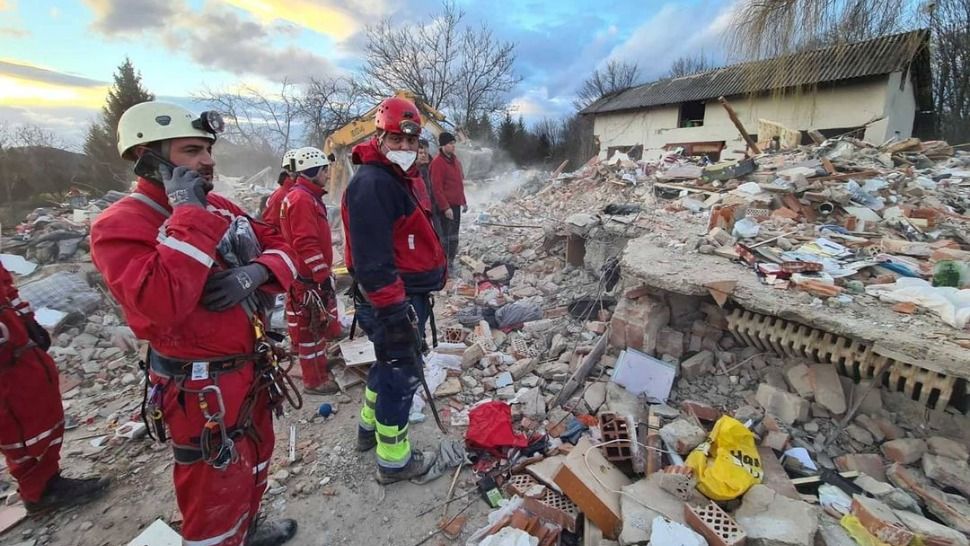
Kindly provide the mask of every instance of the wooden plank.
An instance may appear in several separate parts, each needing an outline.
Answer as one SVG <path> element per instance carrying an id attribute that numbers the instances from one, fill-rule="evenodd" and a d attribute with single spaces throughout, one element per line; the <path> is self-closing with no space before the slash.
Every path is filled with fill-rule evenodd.
<path id="1" fill-rule="evenodd" d="M 724 96 L 720 96 L 718 100 L 727 112 L 731 120 L 751 150 L 756 156 L 762 153 L 757 144 L 747 131 L 737 115 L 733 108 Z"/>
<path id="2" fill-rule="evenodd" d="M 584 381 L 606 351 L 610 332 L 609 325 L 606 331 L 599 339 L 593 348 L 573 374 L 567 381 L 553 403 L 553 407 L 557 406 L 566 401 Z"/>
<path id="3" fill-rule="evenodd" d="M 708 195 L 720 195 L 720 192 L 714 192 L 695 188 L 672 184 L 656 182 L 653 184 L 655 188 L 656 187 L 679 190 L 695 193 L 700 193 Z"/>
<path id="4" fill-rule="evenodd" d="M 809 477 L 790 479 L 791 483 L 796 487 L 800 486 L 816 484 L 821 482 L 821 478 L 818 476 L 809 476 Z M 854 479 L 862 474 L 858 471 L 847 471 L 839 473 L 843 478 Z"/>

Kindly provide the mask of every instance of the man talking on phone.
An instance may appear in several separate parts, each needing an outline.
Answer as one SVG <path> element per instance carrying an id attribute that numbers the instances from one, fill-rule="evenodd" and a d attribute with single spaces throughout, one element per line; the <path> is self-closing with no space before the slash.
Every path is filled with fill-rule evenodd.
<path id="1" fill-rule="evenodd" d="M 237 205 L 212 192 L 215 162 L 211 150 L 224 123 L 215 111 L 196 116 L 178 105 L 149 101 L 129 108 L 118 121 L 118 149 L 122 158 L 136 162 L 137 185 L 133 193 L 108 208 L 91 227 L 92 258 L 136 335 L 151 344 L 147 361 L 149 376 L 144 408 L 149 428 L 158 439 L 168 438 L 173 449 L 176 498 L 183 517 L 183 545 L 273 546 L 285 543 L 296 534 L 296 521 L 281 520 L 255 525 L 274 445 L 272 417 L 288 391 L 265 333 L 265 301 L 286 290 L 297 275 L 294 254 L 274 229 L 250 219 Z"/>

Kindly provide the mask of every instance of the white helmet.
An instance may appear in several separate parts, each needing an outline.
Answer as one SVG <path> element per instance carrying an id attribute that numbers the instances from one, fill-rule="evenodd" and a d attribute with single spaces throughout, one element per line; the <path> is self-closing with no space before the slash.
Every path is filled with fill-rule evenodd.
<path id="1" fill-rule="evenodd" d="M 183 107 L 168 103 L 152 101 L 136 104 L 123 113 L 119 121 L 117 133 L 119 154 L 125 159 L 134 160 L 132 149 L 140 145 L 177 138 L 205 138 L 215 143 L 217 133 L 224 129 L 224 122 L 220 114 L 214 111 L 204 112 L 198 117 Z"/>
<path id="2" fill-rule="evenodd" d="M 329 161 L 325 154 L 319 149 L 312 147 L 305 147 L 295 150 L 294 155 L 296 166 L 296 172 L 302 172 L 317 167 L 329 166 Z"/>
<path id="3" fill-rule="evenodd" d="M 281 166 L 282 170 L 291 171 L 291 160 L 295 160 L 296 154 L 299 149 L 291 149 L 286 151 L 282 157 Z"/>

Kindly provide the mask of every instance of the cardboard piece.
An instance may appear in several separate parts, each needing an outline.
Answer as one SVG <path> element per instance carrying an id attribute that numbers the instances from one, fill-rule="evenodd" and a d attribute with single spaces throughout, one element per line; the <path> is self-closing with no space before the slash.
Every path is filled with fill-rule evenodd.
<path id="1" fill-rule="evenodd" d="M 374 346 L 366 337 L 360 337 L 356 339 L 343 341 L 339 345 L 346 366 L 349 367 L 363 366 L 375 363 L 377 361 Z"/>
<path id="2" fill-rule="evenodd" d="M 647 400 L 656 403 L 665 403 L 668 397 L 677 373 L 676 365 L 654 358 L 631 347 L 622 351 L 617 361 L 611 380 L 636 396 L 645 394 Z"/>

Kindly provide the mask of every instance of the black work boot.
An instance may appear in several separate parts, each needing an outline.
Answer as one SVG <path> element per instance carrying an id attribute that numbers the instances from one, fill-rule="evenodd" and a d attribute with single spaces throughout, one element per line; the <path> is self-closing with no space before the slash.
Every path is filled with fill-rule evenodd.
<path id="1" fill-rule="evenodd" d="M 64 478 L 58 474 L 50 479 L 40 500 L 36 502 L 25 502 L 25 507 L 30 515 L 39 515 L 65 507 L 80 505 L 99 497 L 104 493 L 109 483 L 108 479 L 99 477 L 78 479 Z"/>
<path id="2" fill-rule="evenodd" d="M 413 450 L 411 454 L 411 458 L 407 465 L 401 469 L 396 471 L 389 471 L 379 465 L 378 467 L 377 480 L 380 484 L 385 485 L 418 477 L 426 474 L 433 465 L 437 456 L 437 452 Z"/>
<path id="3" fill-rule="evenodd" d="M 297 531 L 298 526 L 296 521 L 292 519 L 283 519 L 279 520 L 264 522 L 258 525 L 247 541 L 245 546 L 276 546 L 284 544 L 294 537 Z"/>
<path id="4" fill-rule="evenodd" d="M 377 444 L 376 435 L 374 431 L 368 431 L 358 428 L 358 432 L 356 446 L 356 451 L 361 452 L 365 452 L 375 448 Z"/>

